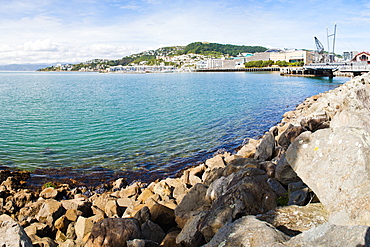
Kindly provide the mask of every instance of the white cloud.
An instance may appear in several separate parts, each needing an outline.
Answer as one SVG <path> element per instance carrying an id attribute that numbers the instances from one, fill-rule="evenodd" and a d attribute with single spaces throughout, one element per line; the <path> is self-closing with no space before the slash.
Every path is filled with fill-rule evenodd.
<path id="1" fill-rule="evenodd" d="M 0 1 L 0 63 L 4 64 L 10 61 L 77 62 L 98 58 L 120 58 L 126 55 L 162 46 L 183 45 L 196 41 L 202 41 L 246 45 L 257 45 L 277 47 L 291 47 L 312 49 L 314 45 L 313 36 L 317 36 L 325 43 L 325 26 L 334 24 L 339 18 L 338 27 L 359 50 L 365 49 L 367 45 L 365 38 L 370 33 L 363 26 L 370 23 L 368 12 L 370 4 L 353 5 L 353 1 L 346 2 L 336 1 L 338 5 L 333 5 L 334 0 L 323 1 L 311 0 L 305 2 L 281 0 L 277 1 L 255 0 L 207 1 L 183 0 L 179 1 L 149 0 L 124 1 L 120 0 L 89 1 L 44 1 L 40 0 L 28 1 Z M 337 51 L 341 50 L 340 36 Z"/>
<path id="2" fill-rule="evenodd" d="M 120 10 L 121 9 L 136 10 L 140 8 L 140 6 L 136 5 L 125 5 L 123 6 L 119 6 Z"/>
<path id="3" fill-rule="evenodd" d="M 57 45 L 53 44 L 52 43 L 50 39 L 44 39 L 46 40 L 41 40 L 31 41 L 25 42 L 23 46 L 24 50 L 37 51 L 58 51 Z"/>

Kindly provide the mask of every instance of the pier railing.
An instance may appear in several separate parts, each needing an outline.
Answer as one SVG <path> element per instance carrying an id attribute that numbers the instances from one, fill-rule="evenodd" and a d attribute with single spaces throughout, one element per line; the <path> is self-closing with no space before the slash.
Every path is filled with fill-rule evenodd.
<path id="1" fill-rule="evenodd" d="M 341 62 L 339 63 L 315 63 L 303 66 L 304 69 L 309 70 L 328 70 L 344 72 L 369 72 L 370 70 L 370 65 L 365 62 Z"/>

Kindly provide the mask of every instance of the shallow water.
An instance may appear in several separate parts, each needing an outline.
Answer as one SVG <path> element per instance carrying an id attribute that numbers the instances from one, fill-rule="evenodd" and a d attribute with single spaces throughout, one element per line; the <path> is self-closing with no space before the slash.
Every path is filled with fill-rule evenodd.
<path id="1" fill-rule="evenodd" d="M 159 173 L 166 173 L 204 160 L 219 149 L 231 151 L 241 144 L 244 138 L 257 137 L 281 120 L 283 113 L 292 109 L 307 97 L 329 90 L 348 80 L 348 78 L 335 78 L 331 80 L 326 78 L 281 77 L 278 73 L 188 73 L 162 74 L 109 74 L 87 73 L 31 73 L 1 72 L 0 80 L 0 164 L 21 169 L 72 167 L 85 172 L 105 170 L 116 171 L 139 171 Z"/>

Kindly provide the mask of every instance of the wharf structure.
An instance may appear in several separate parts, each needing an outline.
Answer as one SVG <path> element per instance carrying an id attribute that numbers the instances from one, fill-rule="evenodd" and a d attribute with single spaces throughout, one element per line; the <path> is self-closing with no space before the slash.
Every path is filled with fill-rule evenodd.
<path id="1" fill-rule="evenodd" d="M 214 58 L 205 60 L 198 61 L 195 65 L 195 72 L 212 71 L 279 71 L 279 69 L 274 67 L 268 68 L 256 68 L 246 69 L 244 64 L 248 62 L 261 60 L 264 61 L 268 61 L 270 60 L 275 62 L 280 61 L 285 61 L 290 63 L 301 62 L 305 64 L 312 63 L 314 58 L 314 52 L 303 50 L 289 50 L 271 49 L 266 51 L 252 54 L 242 54 L 238 57 L 235 57 L 230 59 L 222 58 L 218 59 Z"/>
<path id="2" fill-rule="evenodd" d="M 157 65 L 151 66 L 147 65 L 143 65 L 125 66 L 119 65 L 117 66 L 112 66 L 108 68 L 107 67 L 107 72 L 127 73 L 159 73 L 176 72 L 177 68 L 173 66 Z"/>
<path id="3" fill-rule="evenodd" d="M 302 67 L 296 67 L 294 68 L 290 67 L 282 68 L 280 69 L 281 75 L 300 76 L 321 76 L 334 77 L 334 72 L 344 73 L 351 74 L 355 77 L 364 73 L 370 72 L 370 53 L 365 52 L 361 52 L 354 56 L 352 60 L 347 62 L 338 62 L 316 63 L 311 63 L 306 65 Z"/>

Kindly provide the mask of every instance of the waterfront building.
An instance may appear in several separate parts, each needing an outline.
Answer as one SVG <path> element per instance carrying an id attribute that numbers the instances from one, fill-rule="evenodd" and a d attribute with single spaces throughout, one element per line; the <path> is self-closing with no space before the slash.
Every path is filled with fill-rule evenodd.
<path id="1" fill-rule="evenodd" d="M 273 49 L 268 50 L 268 51 L 260 53 L 256 53 L 252 56 L 246 58 L 246 62 L 252 61 L 256 61 L 260 60 L 265 61 L 271 60 L 275 62 L 278 61 L 284 61 L 293 63 L 296 62 L 304 62 L 304 64 L 308 64 L 313 62 L 314 60 L 314 52 L 310 51 L 302 50 L 287 50 Z"/>
<path id="2" fill-rule="evenodd" d="M 345 51 L 347 52 L 343 52 L 343 60 L 346 61 L 350 61 L 360 52 L 356 51 Z"/>
<path id="3" fill-rule="evenodd" d="M 173 66 L 167 66 L 161 65 L 151 66 L 145 65 L 141 65 L 125 66 L 120 65 L 116 66 L 112 66 L 106 69 L 107 72 L 111 72 L 128 73 L 148 73 L 167 72 L 176 72 L 177 70 L 178 69 Z"/>
<path id="4" fill-rule="evenodd" d="M 352 61 L 357 62 L 368 62 L 366 63 L 370 64 L 370 53 L 366 52 L 361 52 L 357 54 L 353 57 Z"/>

